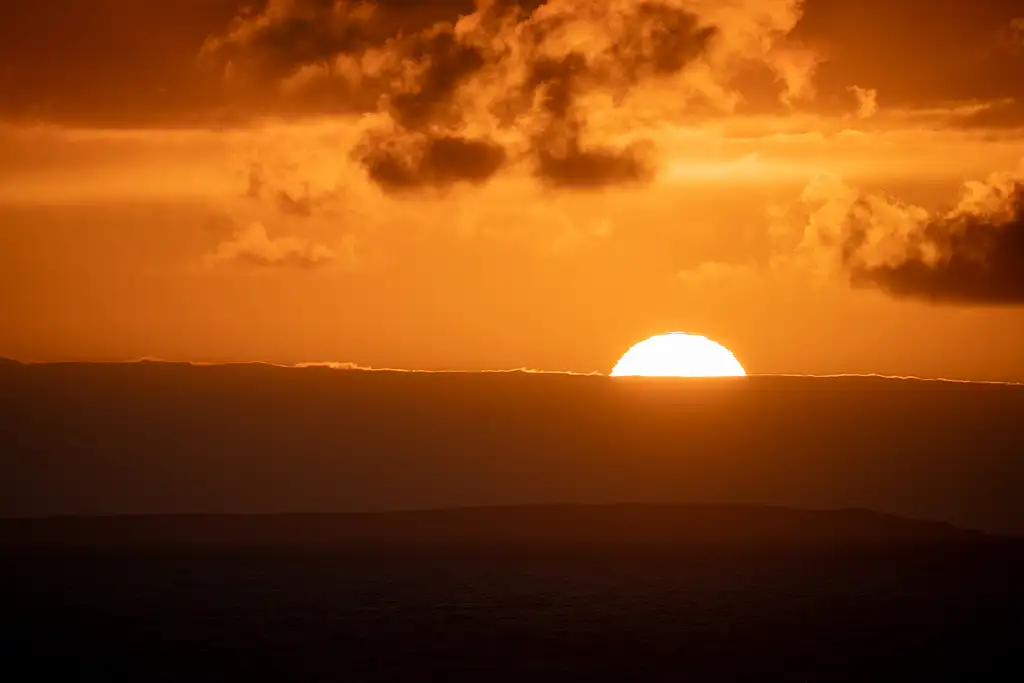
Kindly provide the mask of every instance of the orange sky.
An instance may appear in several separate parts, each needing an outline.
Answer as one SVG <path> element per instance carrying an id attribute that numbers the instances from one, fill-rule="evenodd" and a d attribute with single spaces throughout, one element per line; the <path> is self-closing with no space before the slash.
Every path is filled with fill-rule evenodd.
<path id="1" fill-rule="evenodd" d="M 525 368 L 607 372 L 629 345 L 656 332 L 683 330 L 704 334 L 731 348 L 750 373 L 871 373 L 1024 381 L 1024 74 L 1024 6 L 1011 1 L 962 3 L 763 0 L 554 0 L 515 7 L 511 1 L 367 4 L 306 0 L 241 3 L 230 0 L 61 0 L 17 5 L 0 32 L 0 355 L 39 360 L 157 357 L 182 360 L 347 361 L 373 366 L 446 369 Z"/>

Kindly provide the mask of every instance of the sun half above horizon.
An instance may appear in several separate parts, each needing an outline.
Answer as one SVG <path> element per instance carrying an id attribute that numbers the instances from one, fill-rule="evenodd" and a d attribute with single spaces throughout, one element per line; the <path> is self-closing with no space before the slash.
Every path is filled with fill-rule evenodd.
<path id="1" fill-rule="evenodd" d="M 679 332 L 674 332 L 651 337 L 636 344 L 622 356 L 611 372 L 612 377 L 729 377 L 746 376 L 746 372 L 730 350 L 706 337 Z"/>

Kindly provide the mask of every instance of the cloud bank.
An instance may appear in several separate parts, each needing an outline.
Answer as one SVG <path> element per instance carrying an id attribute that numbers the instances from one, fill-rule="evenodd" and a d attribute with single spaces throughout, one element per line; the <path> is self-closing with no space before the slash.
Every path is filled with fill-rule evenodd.
<path id="1" fill-rule="evenodd" d="M 801 0 L 746 0 L 726 6 L 709 0 L 555 0 L 523 6 L 514 3 L 479 0 L 457 18 L 416 26 L 390 6 L 343 0 L 271 0 L 262 11 L 241 13 L 226 31 L 207 40 L 201 55 L 202 62 L 220 70 L 227 83 L 254 98 L 273 92 L 299 109 L 374 115 L 379 120 L 352 153 L 371 179 L 388 193 L 485 182 L 509 163 L 525 162 L 539 181 L 552 187 L 586 189 L 648 181 L 654 176 L 652 142 L 630 136 L 631 112 L 652 106 L 684 112 L 690 106 L 730 112 L 744 99 L 733 81 L 746 65 L 760 64 L 780 87 L 779 100 L 789 103 L 811 96 L 818 57 L 805 47 L 787 44 L 786 37 L 801 17 Z"/>
<path id="2" fill-rule="evenodd" d="M 940 304 L 973 305 L 1011 305 L 1024 303 L 1024 174 L 1017 172 L 994 173 L 985 180 L 965 182 L 954 207 L 945 211 L 930 211 L 881 194 L 860 192 L 835 179 L 822 178 L 810 184 L 804 193 L 804 201 L 817 207 L 811 215 L 800 249 L 809 253 L 822 253 L 836 257 L 848 281 L 855 287 L 874 288 L 896 298 L 920 300 Z"/>

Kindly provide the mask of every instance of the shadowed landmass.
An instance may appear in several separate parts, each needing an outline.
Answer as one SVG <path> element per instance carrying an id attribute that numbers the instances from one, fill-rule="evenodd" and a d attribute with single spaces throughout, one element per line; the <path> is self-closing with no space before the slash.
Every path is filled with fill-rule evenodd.
<path id="1" fill-rule="evenodd" d="M 1024 412 L 1024 387 L 859 378 L 756 377 L 681 381 L 515 373 L 418 374 L 244 365 L 204 366 L 145 362 L 125 364 L 0 364 L 0 516 L 228 513 L 348 512 L 548 503 L 674 502 L 764 504 L 816 509 L 863 508 L 999 533 L 1024 534 L 1024 437 L 1018 423 Z"/>
<path id="2" fill-rule="evenodd" d="M 892 544 L 990 542 L 997 538 L 940 523 L 910 520 L 865 510 L 808 511 L 764 506 L 624 504 L 602 505 L 566 504 L 338 514 L 69 517 L 0 521 L 0 545 L 48 547 L 175 546 L 347 546 L 372 545 L 446 547 L 451 544 L 487 547 L 518 546 L 660 548 L 713 547 L 833 547 Z"/>

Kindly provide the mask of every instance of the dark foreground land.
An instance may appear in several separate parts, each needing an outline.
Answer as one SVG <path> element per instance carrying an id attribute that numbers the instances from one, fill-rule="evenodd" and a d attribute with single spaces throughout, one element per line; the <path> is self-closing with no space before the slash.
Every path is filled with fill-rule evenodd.
<path id="1" fill-rule="evenodd" d="M 1024 627 L 1024 541 L 961 531 L 947 525 L 913 521 L 862 511 L 812 512 L 770 507 L 620 505 L 497 508 L 359 515 L 73 518 L 0 522 L 4 572 L 0 593 L 7 630 L 5 668 L 25 663 L 36 680 L 56 674 L 137 681 L 329 680 L 348 681 L 422 680 L 757 681 L 1019 680 L 1019 646 Z"/>
<path id="2" fill-rule="evenodd" d="M 197 513 L 351 512 L 557 502 L 611 503 L 620 501 L 773 504 L 799 508 L 864 508 L 1002 534 L 1024 535 L 1024 387 L 862 378 L 753 377 L 698 380 L 657 380 L 536 374 L 367 372 L 251 365 L 201 366 L 167 363 L 25 365 L 0 361 L 0 517 Z"/>

